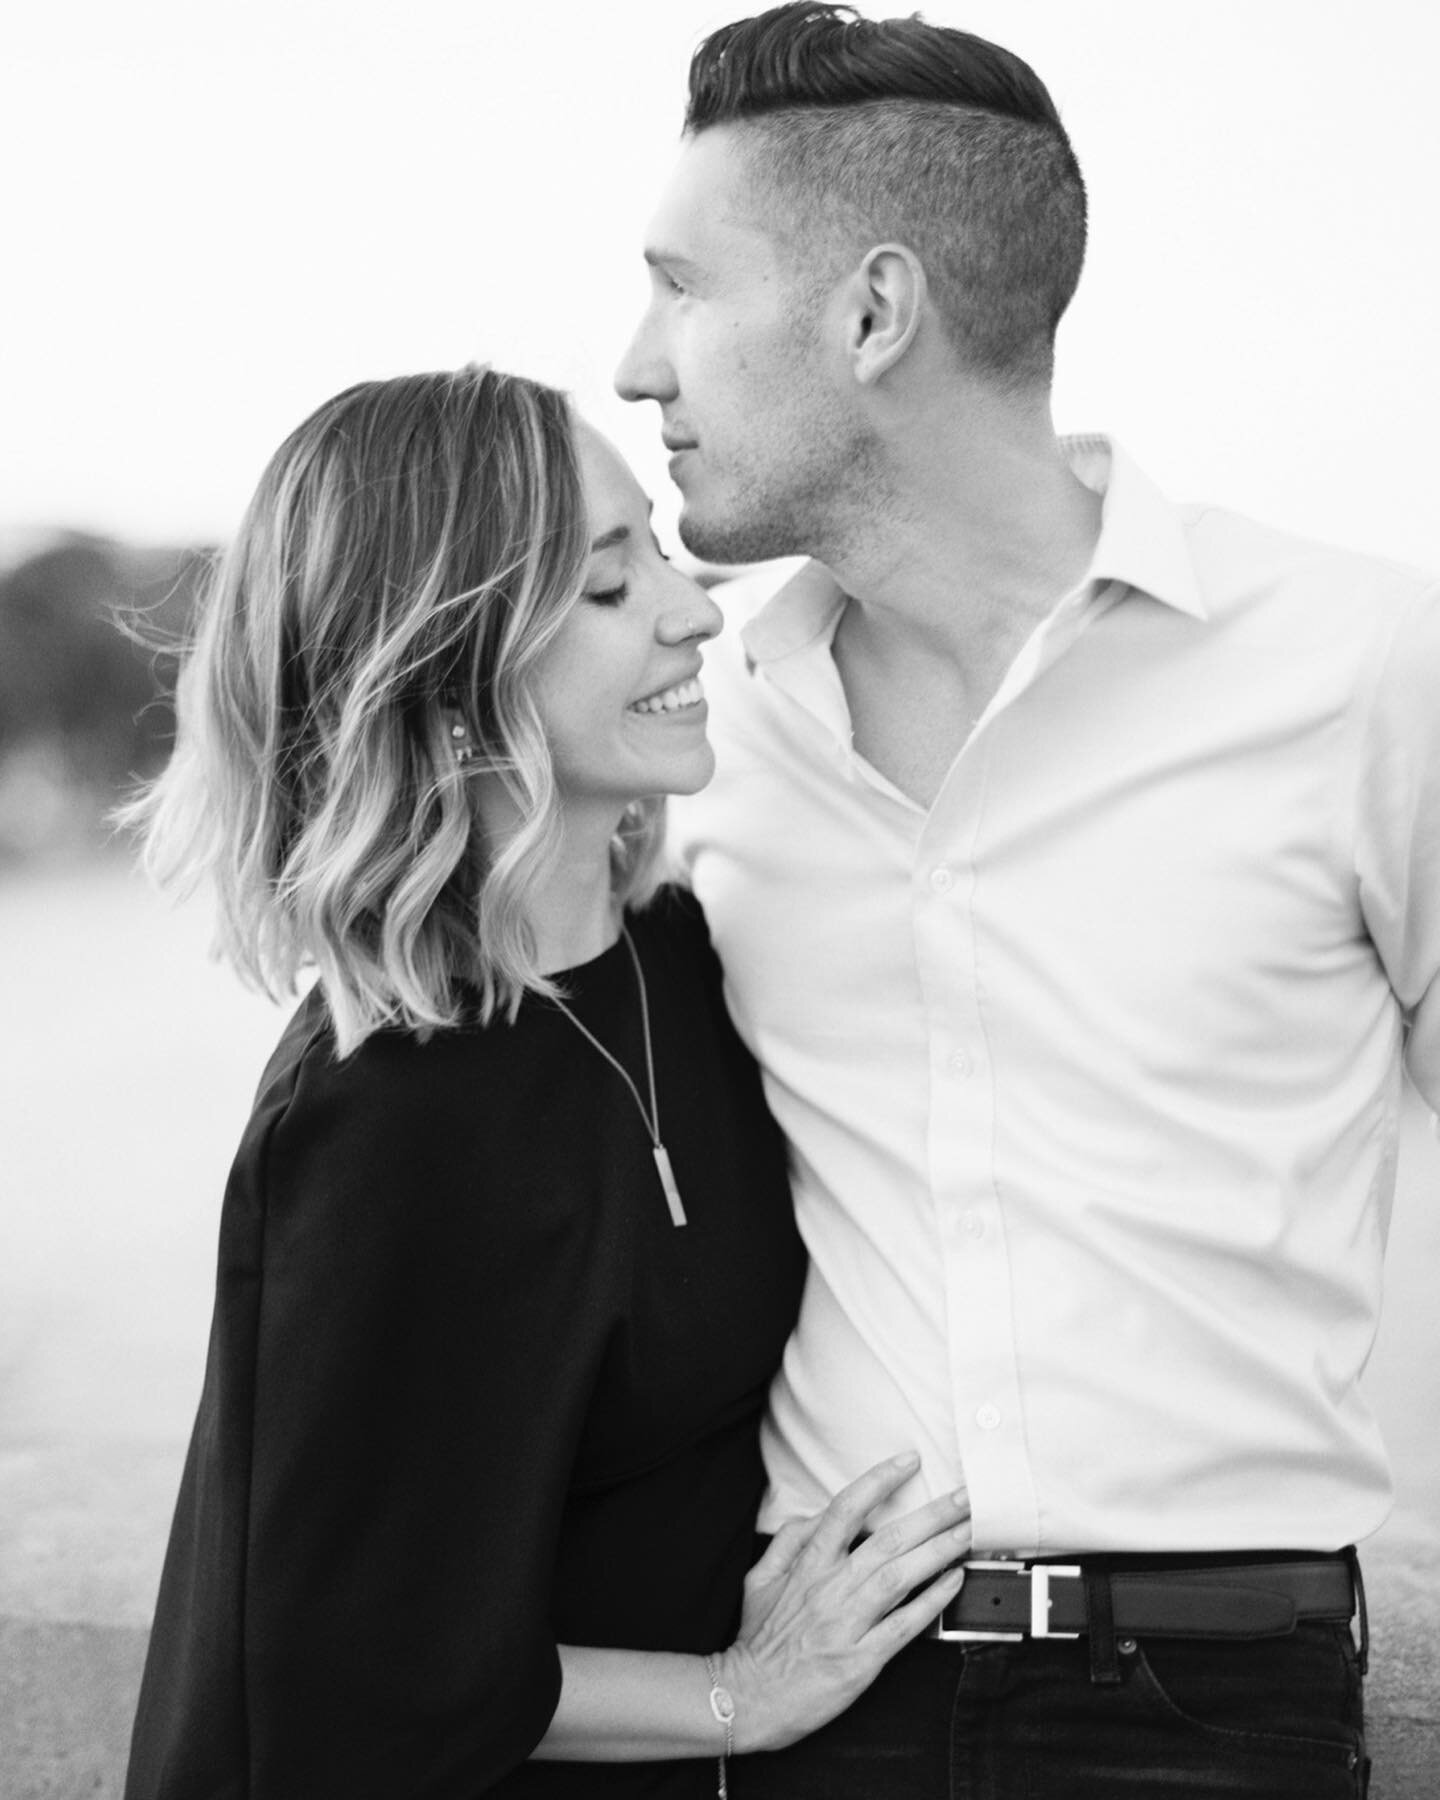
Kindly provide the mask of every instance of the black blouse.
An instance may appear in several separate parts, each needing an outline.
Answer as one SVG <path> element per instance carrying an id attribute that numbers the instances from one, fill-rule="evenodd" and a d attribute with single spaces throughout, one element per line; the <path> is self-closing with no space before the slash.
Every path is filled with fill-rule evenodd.
<path id="1" fill-rule="evenodd" d="M 803 1257 L 791 1218 L 782 1142 L 724 1009 L 719 969 L 695 901 L 670 889 L 629 924 L 648 982 L 661 1126 L 690 1222 L 672 1225 L 640 1114 L 620 1078 L 553 1005 L 527 997 L 516 1022 L 414 1036 L 383 1031 L 337 1062 L 319 995 L 300 1006 L 267 1069 L 225 1193 L 209 1364 L 164 1569 L 133 1742 L 126 1800 L 447 1800 L 476 1795 L 713 1794 L 714 1764 L 584 1765 L 524 1761 L 546 1729 L 560 1690 L 557 1642 L 706 1652 L 733 1638 L 759 1494 L 758 1417 L 799 1298 Z M 646 1092 L 639 994 L 623 942 L 562 978 L 571 1006 Z"/>

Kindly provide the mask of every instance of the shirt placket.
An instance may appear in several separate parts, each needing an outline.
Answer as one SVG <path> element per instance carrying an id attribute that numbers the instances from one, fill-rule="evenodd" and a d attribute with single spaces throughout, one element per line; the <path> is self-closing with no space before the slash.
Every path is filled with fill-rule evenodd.
<path id="1" fill-rule="evenodd" d="M 985 1024 L 988 1007 L 1005 1005 L 1005 997 L 984 990 L 985 958 L 977 900 L 985 879 L 985 820 L 998 776 L 996 720 L 1019 705 L 1040 677 L 1118 594 L 1079 590 L 1060 604 L 1022 649 L 947 777 L 921 832 L 911 878 L 915 952 L 926 1016 L 929 1099 L 927 1166 L 943 1280 L 946 1344 L 954 1430 L 970 1495 L 977 1548 L 994 1553 L 1042 1543 L 1042 1520 L 1027 1448 L 1017 1322 L 1027 1297 L 1017 1294 L 1008 1246 L 1004 1177 L 996 1158 L 998 1094 Z"/>
<path id="2" fill-rule="evenodd" d="M 990 1551 L 1038 1540 L 1038 1507 L 1025 1449 L 1024 1418 L 1015 1335 L 1014 1289 L 994 1153 L 996 1105 L 993 1065 L 985 1039 L 974 901 L 988 762 L 987 745 L 982 737 L 961 757 L 923 832 L 912 882 L 916 956 L 927 1017 L 930 1096 L 927 1153 L 929 1186 L 942 1265 L 945 1339 L 954 1430 L 970 1495 L 977 1545 Z"/>

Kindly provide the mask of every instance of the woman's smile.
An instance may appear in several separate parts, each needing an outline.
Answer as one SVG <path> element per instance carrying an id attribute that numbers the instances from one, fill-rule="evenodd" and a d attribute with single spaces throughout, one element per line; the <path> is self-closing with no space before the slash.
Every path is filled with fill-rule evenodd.
<path id="1" fill-rule="evenodd" d="M 665 688 L 631 704 L 626 711 L 648 715 L 684 713 L 693 715 L 696 708 L 704 706 L 704 695 L 698 676 L 692 676 L 675 685 Z"/>

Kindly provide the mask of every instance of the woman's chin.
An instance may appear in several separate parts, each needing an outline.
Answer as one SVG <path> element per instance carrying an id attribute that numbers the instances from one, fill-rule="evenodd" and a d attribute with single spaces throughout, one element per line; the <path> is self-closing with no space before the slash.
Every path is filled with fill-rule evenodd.
<path id="1" fill-rule="evenodd" d="M 714 752 L 706 742 L 702 752 L 698 753 L 693 760 L 693 768 L 683 775 L 678 775 L 667 782 L 664 792 L 671 795 L 680 796 L 690 795 L 698 792 L 708 785 L 714 774 L 716 765 Z"/>

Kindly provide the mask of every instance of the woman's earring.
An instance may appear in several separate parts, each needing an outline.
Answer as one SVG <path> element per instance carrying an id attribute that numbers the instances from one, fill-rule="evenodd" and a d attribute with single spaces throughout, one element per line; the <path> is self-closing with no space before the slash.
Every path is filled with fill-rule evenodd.
<path id="1" fill-rule="evenodd" d="M 456 763 L 464 766 L 474 760 L 478 753 L 475 747 L 469 741 L 468 731 L 464 723 L 456 722 L 449 727 Z"/>

